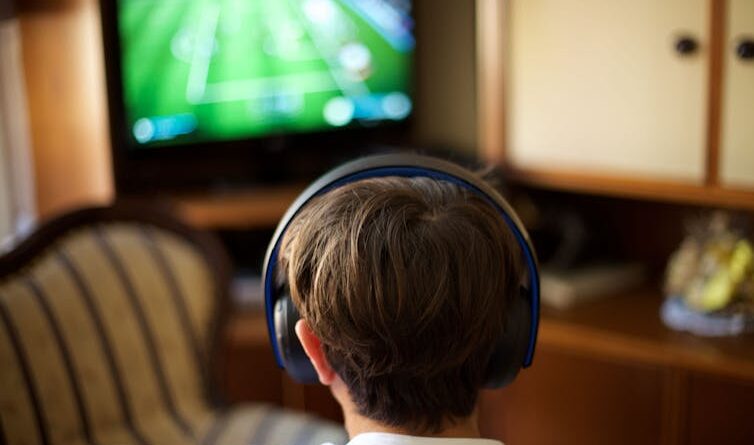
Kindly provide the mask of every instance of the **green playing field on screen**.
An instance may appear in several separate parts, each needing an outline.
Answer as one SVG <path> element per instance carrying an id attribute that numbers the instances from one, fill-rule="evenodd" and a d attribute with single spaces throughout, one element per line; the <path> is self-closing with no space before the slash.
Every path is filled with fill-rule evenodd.
<path id="1" fill-rule="evenodd" d="M 404 120 L 412 112 L 411 69 L 414 40 L 410 0 L 121 0 L 118 4 L 118 19 L 122 56 L 121 63 L 126 124 L 136 146 L 166 145 L 196 141 L 233 140 L 277 134 L 317 131 L 346 126 L 373 125 L 383 122 Z"/>

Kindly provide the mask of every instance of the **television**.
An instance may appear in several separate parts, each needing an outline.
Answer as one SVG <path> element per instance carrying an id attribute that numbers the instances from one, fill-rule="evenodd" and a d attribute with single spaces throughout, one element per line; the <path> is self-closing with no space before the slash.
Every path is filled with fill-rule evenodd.
<path id="1" fill-rule="evenodd" d="M 228 184 L 305 180 L 342 158 L 351 157 L 368 145 L 403 142 L 412 113 L 414 35 L 411 0 L 101 0 L 112 149 L 117 191 L 122 192 Z"/>

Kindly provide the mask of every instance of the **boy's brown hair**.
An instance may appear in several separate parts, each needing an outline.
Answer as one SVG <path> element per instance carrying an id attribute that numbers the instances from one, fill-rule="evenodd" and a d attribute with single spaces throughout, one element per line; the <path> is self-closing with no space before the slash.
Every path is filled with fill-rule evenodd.
<path id="1" fill-rule="evenodd" d="M 511 232 L 497 211 L 481 198 L 457 185 L 427 178 L 390 178 L 366 179 L 332 190 L 310 202 L 293 221 L 282 242 L 279 274 L 288 282 L 294 304 L 321 342 L 327 360 L 349 389 L 349 394 L 362 415 L 385 424 L 417 432 L 437 432 L 451 420 L 469 416 L 474 409 L 492 350 L 502 334 L 506 304 L 519 292 L 521 272 L 520 250 Z"/>

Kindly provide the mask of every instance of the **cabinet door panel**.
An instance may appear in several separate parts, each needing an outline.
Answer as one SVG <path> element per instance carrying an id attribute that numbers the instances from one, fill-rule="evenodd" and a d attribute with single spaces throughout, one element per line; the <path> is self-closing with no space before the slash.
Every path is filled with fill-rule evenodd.
<path id="1" fill-rule="evenodd" d="M 659 443 L 662 433 L 663 374 L 661 369 L 647 366 L 624 364 L 570 354 L 539 345 L 534 365 L 521 373 L 515 383 L 505 389 L 483 392 L 480 402 L 480 429 L 484 436 L 499 439 L 512 444 L 580 444 L 640 444 Z"/>
<path id="2" fill-rule="evenodd" d="M 752 410 L 754 406 L 754 383 L 701 374 L 691 376 L 690 380 L 689 401 L 688 436 L 690 445 L 713 443 L 719 445 L 750 444 L 754 443 L 754 424 L 752 420 Z"/>
<path id="3" fill-rule="evenodd" d="M 513 0 L 508 3 L 508 63 L 506 88 L 507 124 L 507 158 L 514 166 L 526 168 L 564 169 L 603 174 L 611 173 L 695 183 L 703 182 L 705 170 L 706 95 L 708 74 L 708 6 L 706 0 L 568 0 Z M 681 57 L 674 50 L 676 39 L 689 35 L 700 44 L 695 53 Z"/>
<path id="4" fill-rule="evenodd" d="M 754 3 L 750 0 L 729 0 L 727 16 L 727 28 L 724 61 L 725 59 L 724 89 L 721 134 L 721 150 L 720 179 L 723 184 L 729 186 L 754 187 L 754 59 L 743 60 L 736 55 L 736 46 L 745 38 L 754 42 Z"/>

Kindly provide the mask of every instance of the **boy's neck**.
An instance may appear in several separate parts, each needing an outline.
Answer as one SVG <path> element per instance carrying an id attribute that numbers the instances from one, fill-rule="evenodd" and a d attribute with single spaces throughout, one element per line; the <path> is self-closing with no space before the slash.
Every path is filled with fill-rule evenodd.
<path id="1" fill-rule="evenodd" d="M 349 436 L 352 438 L 362 433 L 375 432 L 419 436 L 446 438 L 481 438 L 477 425 L 472 416 L 444 429 L 438 433 L 425 434 L 413 432 L 399 427 L 393 427 L 379 423 L 355 413 L 348 413 L 344 412 L 345 426 Z"/>
<path id="2" fill-rule="evenodd" d="M 438 433 L 427 434 L 417 433 L 404 428 L 387 425 L 380 423 L 359 414 L 345 388 L 338 388 L 337 385 L 331 387 L 333 394 L 340 404 L 343 410 L 345 427 L 351 439 L 362 433 L 375 432 L 420 436 L 450 438 L 477 438 L 481 437 L 478 427 L 477 420 L 476 411 L 470 416 L 466 418 L 457 420 L 455 423 L 449 424 Z"/>

